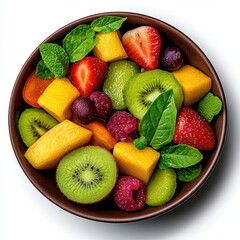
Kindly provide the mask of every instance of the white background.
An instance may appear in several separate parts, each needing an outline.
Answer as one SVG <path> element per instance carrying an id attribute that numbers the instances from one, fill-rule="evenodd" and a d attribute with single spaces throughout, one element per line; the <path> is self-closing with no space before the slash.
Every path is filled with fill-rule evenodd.
<path id="1" fill-rule="evenodd" d="M 53 0 L 29 1 L 25 0 L 17 1 L 9 0 L 5 1 L 1 0 L 0 5 L 0 124 L 1 151 L 0 160 L 0 240 L 17 239 L 31 240 L 54 239 L 62 240 L 89 239 L 107 240 L 112 239 L 186 239 L 214 239 L 224 238 L 239 239 L 239 220 L 235 218 L 240 212 L 240 178 L 239 117 L 239 106 L 240 96 L 238 87 L 240 79 L 239 74 L 240 64 L 239 25 L 240 19 L 237 1 L 201 0 L 196 1 L 188 0 L 155 1 L 151 0 L 144 1 L 138 0 L 119 1 L 109 0 L 90 0 L 86 1 L 76 0 Z M 12 87 L 23 64 L 34 49 L 49 35 L 61 27 L 75 20 L 88 15 L 106 11 L 130 11 L 146 14 L 160 19 L 173 25 L 185 33 L 198 44 L 207 55 L 218 73 L 225 91 L 228 107 L 228 133 L 224 150 L 218 165 L 205 185 L 189 200 L 175 210 L 157 218 L 141 222 L 124 224 L 115 224 L 101 223 L 83 219 L 68 213 L 53 204 L 40 194 L 29 181 L 21 169 L 12 150 L 8 132 L 8 105 Z"/>

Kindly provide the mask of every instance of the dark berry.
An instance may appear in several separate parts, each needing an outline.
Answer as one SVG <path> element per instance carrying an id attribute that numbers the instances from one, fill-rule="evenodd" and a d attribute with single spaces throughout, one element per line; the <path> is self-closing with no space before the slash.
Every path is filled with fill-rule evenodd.
<path id="1" fill-rule="evenodd" d="M 178 69 L 182 66 L 184 59 L 184 55 L 182 51 L 182 50 L 177 47 L 167 47 L 163 53 L 162 57 L 161 61 L 162 60 L 163 67 L 168 71 L 174 71 Z"/>
<path id="2" fill-rule="evenodd" d="M 139 123 L 139 119 L 136 118 L 129 113 L 124 111 L 116 111 L 110 118 L 108 123 L 107 126 L 110 133 L 115 139 L 122 141 L 130 141 L 138 137 L 139 136 L 138 127 Z"/>
<path id="3" fill-rule="evenodd" d="M 71 109 L 73 116 L 77 118 L 82 124 L 88 124 L 96 119 L 97 115 L 97 112 L 93 102 L 88 98 L 83 96 L 80 96 L 80 97 L 73 101 L 72 106 L 71 104 Z"/>
<path id="4" fill-rule="evenodd" d="M 90 100 L 93 101 L 97 111 L 97 119 L 104 122 L 108 119 L 112 112 L 112 102 L 109 96 L 103 92 L 98 91 L 94 91 L 96 92 L 91 93 L 89 97 Z"/>
<path id="5" fill-rule="evenodd" d="M 140 179 L 132 177 L 133 176 L 123 176 L 118 179 L 118 180 L 115 187 L 114 194 L 114 200 L 118 207 L 122 210 L 130 212 L 131 211 L 136 211 L 141 209 L 145 206 L 146 198 L 146 188 L 144 184 Z"/>

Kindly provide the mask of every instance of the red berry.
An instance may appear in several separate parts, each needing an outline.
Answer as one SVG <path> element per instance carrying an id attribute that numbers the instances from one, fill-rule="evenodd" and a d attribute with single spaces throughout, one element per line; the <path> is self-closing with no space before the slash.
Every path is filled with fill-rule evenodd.
<path id="1" fill-rule="evenodd" d="M 196 111 L 188 107 L 183 107 L 185 108 L 180 109 L 178 113 L 176 125 L 176 129 L 173 141 L 177 144 L 186 144 L 196 148 L 200 150 L 210 150 L 215 146 L 215 142 L 216 142 L 214 133 L 209 123 Z"/>
<path id="2" fill-rule="evenodd" d="M 139 135 L 138 131 L 139 119 L 136 118 L 129 113 L 124 111 L 116 111 L 110 118 L 108 123 L 107 126 L 110 133 L 115 139 L 123 141 L 130 141 L 138 137 Z"/>
<path id="3" fill-rule="evenodd" d="M 140 179 L 132 177 L 133 176 L 123 176 L 118 179 L 118 180 L 115 187 L 114 194 L 114 200 L 118 207 L 122 210 L 130 212 L 131 211 L 136 211 L 141 209 L 145 206 L 146 198 L 146 188 L 144 184 Z"/>
<path id="4" fill-rule="evenodd" d="M 122 42 L 125 49 L 130 59 L 131 59 L 135 62 L 141 67 L 147 70 L 153 70 L 157 68 L 158 67 L 160 51 L 162 44 L 161 37 L 157 30 L 157 29 L 154 28 L 150 26 L 141 26 L 128 31 L 122 36 Z"/>
<path id="5" fill-rule="evenodd" d="M 107 71 L 107 63 L 95 57 L 87 56 L 81 60 L 71 65 L 70 72 L 70 77 L 72 81 L 74 86 L 78 89 L 82 96 L 89 96 L 91 92 L 92 92 L 98 89 L 103 82 L 105 78 Z"/>
<path id="6" fill-rule="evenodd" d="M 94 91 L 96 92 L 92 92 L 89 96 L 89 98 L 92 102 L 93 101 L 97 111 L 97 119 L 101 121 L 106 122 L 106 121 L 111 114 L 112 112 L 112 103 L 111 99 L 108 95 L 103 92 L 98 91 Z"/>

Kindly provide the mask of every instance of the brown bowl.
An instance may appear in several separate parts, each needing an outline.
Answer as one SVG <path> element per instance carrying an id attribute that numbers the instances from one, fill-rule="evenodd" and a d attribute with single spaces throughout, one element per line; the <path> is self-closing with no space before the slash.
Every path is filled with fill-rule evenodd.
<path id="1" fill-rule="evenodd" d="M 185 52 L 188 63 L 198 68 L 208 75 L 212 80 L 212 92 L 223 100 L 223 110 L 214 123 L 213 127 L 216 134 L 217 144 L 214 150 L 209 153 L 203 167 L 201 174 L 193 181 L 179 186 L 173 199 L 165 205 L 158 207 L 146 207 L 142 210 L 137 212 L 127 213 L 116 208 L 111 200 L 107 200 L 95 206 L 83 206 L 70 201 L 62 195 L 56 185 L 54 171 L 40 171 L 33 168 L 24 157 L 26 148 L 21 139 L 18 131 L 17 124 L 19 113 L 27 106 L 22 97 L 22 91 L 25 81 L 36 65 L 40 57 L 38 48 L 32 53 L 23 66 L 17 78 L 13 88 L 9 106 L 9 129 L 12 145 L 16 156 L 21 167 L 29 179 L 40 192 L 51 201 L 65 210 L 71 213 L 81 217 L 93 220 L 105 222 L 128 222 L 142 220 L 161 215 L 173 209 L 191 197 L 203 184 L 207 179 L 213 170 L 219 158 L 223 146 L 226 133 L 227 120 L 226 105 L 226 101 L 221 83 L 213 67 L 208 59 L 198 46 L 194 42 L 181 32 L 172 26 L 160 20 L 142 14 L 123 12 L 110 12 L 106 13 L 102 13 L 82 18 L 67 25 L 58 30 L 46 39 L 44 42 L 55 42 L 60 40 L 68 32 L 79 24 L 88 23 L 101 16 L 106 15 L 113 15 L 127 17 L 127 21 L 121 26 L 125 29 L 132 28 L 142 25 L 150 25 L 157 28 L 164 37 L 181 48 Z"/>

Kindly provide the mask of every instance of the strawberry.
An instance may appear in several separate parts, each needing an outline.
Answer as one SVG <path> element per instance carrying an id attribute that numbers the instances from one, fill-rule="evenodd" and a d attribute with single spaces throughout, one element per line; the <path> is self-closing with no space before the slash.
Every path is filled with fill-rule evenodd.
<path id="1" fill-rule="evenodd" d="M 70 77 L 74 86 L 78 89 L 81 94 L 82 95 L 86 97 L 91 93 L 99 88 L 100 86 L 103 82 L 105 78 L 107 71 L 107 63 L 103 61 L 96 57 L 87 56 L 81 60 L 73 64 L 70 69 Z"/>
<path id="2" fill-rule="evenodd" d="M 176 129 L 173 141 L 178 144 L 186 144 L 196 148 L 200 150 L 210 150 L 215 146 L 215 142 L 216 142 L 214 133 L 209 123 L 196 111 L 188 107 L 183 107 L 185 108 L 180 109 L 178 113 L 176 125 Z"/>
<path id="3" fill-rule="evenodd" d="M 158 66 L 160 51 L 162 43 L 160 34 L 158 33 L 157 29 L 154 28 L 150 26 L 143 26 L 127 31 L 122 37 L 122 42 L 125 49 L 130 59 L 131 59 L 138 64 L 138 65 L 146 70 L 153 70 L 157 68 Z"/>

